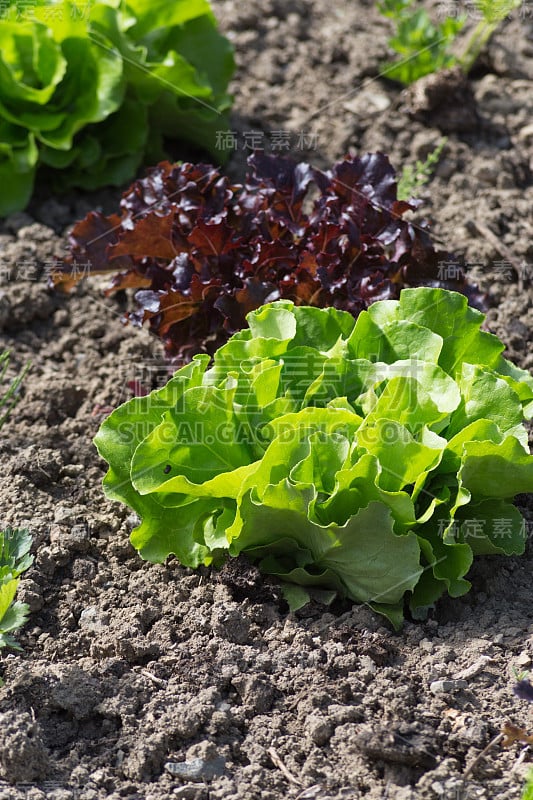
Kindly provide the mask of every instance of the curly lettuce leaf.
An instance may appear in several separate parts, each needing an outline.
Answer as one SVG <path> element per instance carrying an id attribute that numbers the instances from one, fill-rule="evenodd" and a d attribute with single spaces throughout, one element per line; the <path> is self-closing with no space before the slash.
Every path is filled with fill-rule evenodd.
<path id="1" fill-rule="evenodd" d="M 247 314 L 273 300 L 286 300 L 298 307 L 336 308 L 324 316 L 293 313 L 299 329 L 290 347 L 306 347 L 311 340 L 316 351 L 325 354 L 337 345 L 337 356 L 387 362 L 414 357 L 434 363 L 443 346 L 443 336 L 406 315 L 377 322 L 364 309 L 387 298 L 397 298 L 403 285 L 430 284 L 464 292 L 474 304 L 483 307 L 486 299 L 461 274 L 455 281 L 441 281 L 439 263 L 452 256 L 434 249 L 427 231 L 403 218 L 411 206 L 397 198 L 396 172 L 382 152 L 344 159 L 325 172 L 284 157 L 254 153 L 248 160 L 250 170 L 243 185 L 236 185 L 209 164 L 162 162 L 123 194 L 119 215 L 91 214 L 74 228 L 71 239 L 72 254 L 54 277 L 54 285 L 70 289 L 74 265 L 83 264 L 83 275 L 114 274 L 108 292 L 127 287 L 139 289 L 129 318 L 139 325 L 147 323 L 152 331 L 163 339 L 168 357 L 183 361 L 200 351 L 212 354 L 248 323 L 259 326 L 260 322 Z M 193 139 L 198 143 L 209 129 L 204 115 L 211 113 L 200 103 L 176 98 L 161 90 L 153 110 L 166 122 L 158 131 L 162 135 L 194 124 Z M 275 355 L 261 340 L 266 337 L 255 332 L 252 338 L 232 337 L 227 360 Z M 141 72 L 143 91 L 155 90 L 154 76 Z M 457 337 L 465 337 L 464 307 L 456 303 L 463 328 Z M 360 317 L 352 337 L 353 324 L 342 310 Z M 142 48 L 131 53 L 131 59 L 144 58 Z M 212 76 L 202 73 L 204 82 L 212 83 Z M 201 129 L 194 120 L 202 114 Z M 160 31 L 150 43 L 159 42 Z"/>
<path id="2" fill-rule="evenodd" d="M 0 18 L 0 130 L 9 124 L 11 135 L 0 139 L 11 147 L 0 149 L 0 173 L 9 189 L 10 201 L 0 204 L 0 214 L 24 207 L 31 194 L 36 165 L 45 167 L 55 187 L 78 186 L 91 189 L 111 183 L 117 185 L 131 179 L 142 162 L 165 158 L 165 138 L 189 140 L 222 158 L 225 154 L 217 148 L 216 131 L 227 128 L 227 113 L 232 101 L 226 89 L 234 69 L 233 51 L 229 42 L 218 31 L 208 1 L 157 3 L 146 0 L 100 0 L 82 5 L 72 0 L 36 0 L 27 15 L 13 2 Z M 32 163 L 21 168 L 20 159 L 25 148 Z"/>
<path id="3" fill-rule="evenodd" d="M 211 366 L 203 355 L 177 372 L 164 388 L 121 406 L 103 423 L 95 444 L 111 466 L 103 484 L 108 496 L 134 508 L 143 520 L 131 540 L 145 558 L 159 562 L 174 553 L 184 565 L 218 564 L 243 552 L 265 571 L 301 588 L 286 595 L 297 606 L 308 592 L 332 592 L 368 604 L 398 625 L 404 603 L 415 618 L 422 617 L 444 592 L 456 598 L 470 589 L 467 575 L 475 556 L 495 554 L 517 555 L 525 549 L 524 521 L 512 502 L 516 494 L 533 491 L 533 458 L 527 450 L 524 417 L 530 401 L 530 381 L 501 358 L 502 343 L 480 329 L 484 317 L 467 306 L 463 296 L 443 289 L 405 289 L 399 300 L 376 303 L 358 323 L 348 313 L 275 302 L 250 313 L 248 329 L 240 331 L 216 352 Z"/>

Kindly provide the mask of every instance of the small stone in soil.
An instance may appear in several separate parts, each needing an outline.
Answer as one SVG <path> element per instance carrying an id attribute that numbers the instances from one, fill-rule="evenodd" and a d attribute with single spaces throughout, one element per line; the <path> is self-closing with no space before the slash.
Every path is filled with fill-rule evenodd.
<path id="1" fill-rule="evenodd" d="M 196 784 L 184 784 L 186 785 L 174 789 L 172 794 L 173 798 L 177 798 L 179 800 L 202 800 L 206 797 L 203 787 Z"/>
<path id="2" fill-rule="evenodd" d="M 189 761 L 177 762 L 167 762 L 164 767 L 171 775 L 185 780 L 194 781 L 210 781 L 224 773 L 225 767 L 225 759 L 220 756 L 210 760 L 196 758 Z"/>
<path id="3" fill-rule="evenodd" d="M 516 664 L 519 666 L 525 667 L 530 665 L 531 663 L 531 656 L 528 652 L 524 651 L 524 652 L 520 653 L 518 657 L 516 659 Z"/>
<path id="4" fill-rule="evenodd" d="M 309 733 L 309 735 L 314 744 L 321 746 L 325 745 L 329 740 L 333 732 L 333 726 L 330 721 L 316 715 L 308 715 L 306 722 L 306 727 Z"/>
<path id="5" fill-rule="evenodd" d="M 468 684 L 463 680 L 435 680 L 430 685 L 430 691 L 434 694 L 445 693 L 455 691 L 466 688 Z"/>
<path id="6" fill-rule="evenodd" d="M 101 632 L 107 628 L 109 624 L 109 620 L 106 614 L 104 616 L 97 606 L 87 606 L 82 611 L 79 618 L 79 627 L 85 630 L 96 633 Z"/>

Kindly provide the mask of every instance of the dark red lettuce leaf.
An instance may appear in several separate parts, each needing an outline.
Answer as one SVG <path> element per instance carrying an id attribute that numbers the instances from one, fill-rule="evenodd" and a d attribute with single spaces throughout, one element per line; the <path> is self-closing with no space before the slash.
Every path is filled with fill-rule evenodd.
<path id="1" fill-rule="evenodd" d="M 71 255 L 53 282 L 68 289 L 86 274 L 114 273 L 108 293 L 121 288 L 136 288 L 137 308 L 128 317 L 135 324 L 146 324 L 163 339 L 168 357 L 183 361 L 202 351 L 211 353 L 246 323 L 246 314 L 266 302 L 285 297 L 299 304 L 336 307 L 356 314 L 376 300 L 397 298 L 402 286 L 433 285 L 465 292 L 471 303 L 483 308 L 485 300 L 461 273 L 456 280 L 440 281 L 439 266 L 452 260 L 451 254 L 435 250 L 426 229 L 402 218 L 414 206 L 398 200 L 396 175 L 386 155 L 379 153 L 344 159 L 327 172 L 281 157 L 257 153 L 249 158 L 251 171 L 244 185 L 233 185 L 212 166 L 162 162 L 123 194 L 120 215 L 103 216 L 94 212 L 75 226 L 70 238 Z"/>

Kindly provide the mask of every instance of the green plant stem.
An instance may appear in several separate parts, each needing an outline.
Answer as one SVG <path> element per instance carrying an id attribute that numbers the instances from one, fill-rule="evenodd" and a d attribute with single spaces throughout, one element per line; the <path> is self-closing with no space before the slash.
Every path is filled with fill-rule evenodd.
<path id="1" fill-rule="evenodd" d="M 522 0 L 492 0 L 485 2 L 482 0 L 477 0 L 476 5 L 482 14 L 482 18 L 474 29 L 468 41 L 463 55 L 457 60 L 466 75 L 470 71 L 479 55 L 490 39 L 493 34 L 506 17 L 512 11 L 520 6 Z"/>
<path id="2" fill-rule="evenodd" d="M 28 362 L 19 376 L 14 378 L 3 397 L 0 393 L 0 428 L 5 423 L 10 413 L 17 401 L 17 393 L 22 381 L 32 365 Z M 6 375 L 9 362 L 9 352 L 0 353 L 0 380 Z"/>
<path id="3" fill-rule="evenodd" d="M 464 73 L 468 74 L 481 52 L 488 42 L 497 28 L 500 21 L 494 22 L 489 22 L 485 20 L 481 20 L 475 28 L 462 55 L 458 61 Z"/>

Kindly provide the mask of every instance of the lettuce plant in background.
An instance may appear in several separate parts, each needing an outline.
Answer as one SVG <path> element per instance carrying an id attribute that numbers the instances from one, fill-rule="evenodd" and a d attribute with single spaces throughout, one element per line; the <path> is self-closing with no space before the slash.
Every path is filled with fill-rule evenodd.
<path id="1" fill-rule="evenodd" d="M 184 566 L 220 565 L 227 557 L 245 553 L 265 572 L 283 579 L 293 607 L 302 602 L 308 589 L 332 590 L 355 601 L 368 603 L 400 625 L 406 598 L 413 616 L 422 616 L 445 591 L 456 598 L 471 587 L 465 578 L 476 554 L 520 554 L 524 548 L 524 521 L 512 501 L 516 494 L 533 490 L 533 456 L 529 455 L 524 419 L 533 415 L 533 378 L 502 357 L 503 343 L 480 328 L 484 315 L 470 307 L 462 294 L 434 288 L 403 289 L 399 300 L 378 301 L 355 319 L 345 311 L 300 306 L 286 300 L 268 304 L 248 315 L 249 328 L 237 333 L 215 353 L 212 367 L 208 355 L 198 355 L 162 388 L 118 407 L 102 425 L 94 443 L 110 467 L 104 481 L 106 495 L 133 508 L 143 520 L 130 539 L 144 558 L 158 563 L 174 553 Z"/>
<path id="2" fill-rule="evenodd" d="M 391 19 L 395 25 L 395 34 L 388 41 L 388 46 L 395 51 L 398 57 L 396 62 L 384 63 L 383 68 L 386 77 L 407 85 L 426 75 L 442 69 L 454 66 L 457 60 L 450 50 L 451 44 L 464 25 L 467 16 L 463 15 L 458 17 L 448 16 L 434 25 L 427 11 L 417 3 L 413 5 L 413 0 L 383 0 L 376 5 L 380 13 Z"/>
<path id="3" fill-rule="evenodd" d="M 0 215 L 23 208 L 31 196 L 37 167 L 41 165 L 54 169 L 57 187 L 75 186 L 87 189 L 120 184 L 132 178 L 144 158 L 155 161 L 164 155 L 164 137 L 186 139 L 215 153 L 216 129 L 227 127 L 225 114 L 231 103 L 226 91 L 234 66 L 231 44 L 218 32 L 208 0 L 97 0 L 90 2 L 67 0 L 35 0 L 29 12 L 16 0 L 11 0 L 0 20 L 0 175 L 3 190 L 0 199 Z"/>
<path id="4" fill-rule="evenodd" d="M 442 69 L 459 66 L 466 75 L 470 70 L 494 33 L 509 15 L 522 4 L 522 0 L 474 0 L 473 4 L 478 20 L 477 24 L 471 31 L 467 39 L 462 55 L 456 55 L 452 50 L 452 45 L 468 19 L 467 13 L 457 14 L 457 9 L 453 9 L 453 14 L 440 20 L 437 24 L 433 24 L 427 10 L 411 0 L 382 0 L 377 5 L 379 12 L 392 20 L 395 26 L 395 35 L 388 40 L 388 46 L 398 54 L 398 60 L 383 65 L 384 76 L 408 85 L 427 75 Z"/>
<path id="5" fill-rule="evenodd" d="M 461 272 L 448 281 L 445 266 L 452 254 L 435 249 L 426 228 L 403 217 L 418 204 L 398 200 L 396 172 L 383 152 L 342 159 L 325 172 L 291 159 L 257 152 L 247 160 L 251 168 L 244 185 L 233 184 L 211 165 L 162 162 L 124 193 L 119 214 L 104 215 L 94 211 L 75 226 L 70 237 L 72 256 L 54 273 L 53 284 L 68 289 L 85 275 L 112 274 L 108 293 L 127 288 L 136 289 L 137 309 L 128 316 L 134 324 L 148 323 L 151 331 L 163 339 L 168 357 L 183 362 L 200 352 L 213 353 L 232 333 L 246 326 L 246 314 L 267 302 L 282 299 L 313 306 L 333 306 L 356 315 L 374 301 L 398 297 L 401 286 L 432 285 L 464 292 L 474 305 L 482 305 L 485 299 Z"/>

